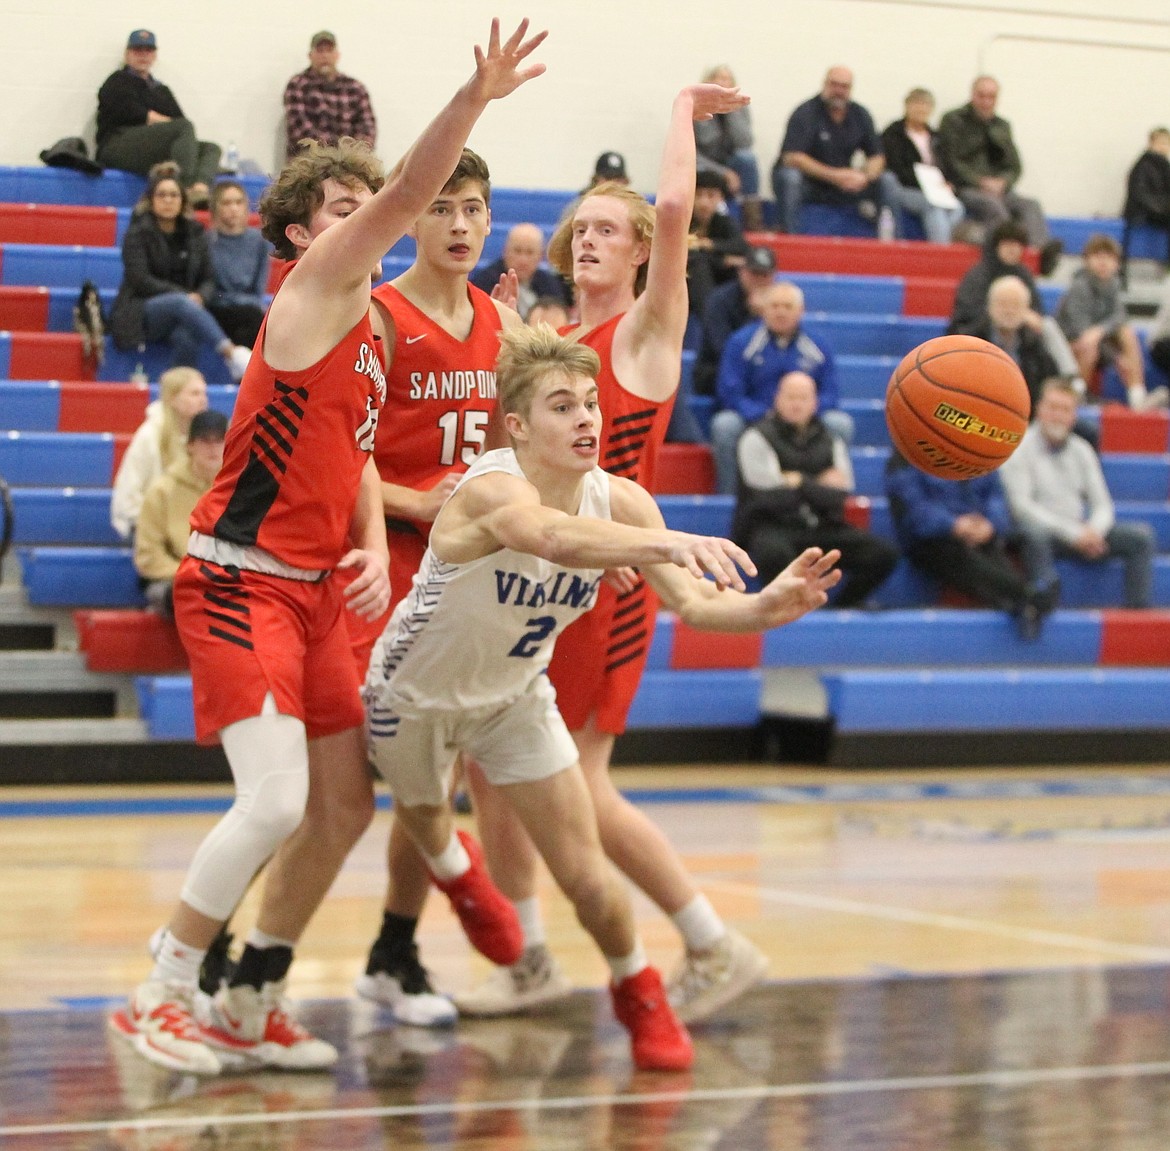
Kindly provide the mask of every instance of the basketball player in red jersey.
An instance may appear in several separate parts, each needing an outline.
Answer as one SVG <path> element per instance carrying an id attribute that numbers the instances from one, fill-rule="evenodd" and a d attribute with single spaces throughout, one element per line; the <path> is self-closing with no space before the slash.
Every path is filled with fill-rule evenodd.
<path id="1" fill-rule="evenodd" d="M 358 673 L 364 679 L 372 648 L 396 605 L 409 591 L 427 545 L 431 524 L 458 479 L 485 447 L 504 443 L 493 422 L 501 328 L 522 325 L 518 314 L 467 282 L 479 260 L 490 228 L 490 174 L 483 158 L 467 148 L 446 185 L 410 230 L 418 250 L 413 265 L 397 279 L 374 289 L 373 299 L 386 333 L 387 393 L 374 450 L 390 549 L 391 603 L 384 614 L 370 621 L 347 617 Z M 397 1021 L 422 1027 L 453 1024 L 457 1010 L 448 997 L 436 995 L 418 958 L 414 935 L 430 884 L 430 872 L 409 837 L 395 819 L 388 844 L 388 884 L 380 931 L 356 986 L 359 993 L 389 1007 Z M 487 444 L 489 433 L 501 442 Z"/>
<path id="2" fill-rule="evenodd" d="M 694 122 L 745 105 L 749 99 L 735 90 L 700 84 L 683 90 L 674 101 L 654 208 L 627 187 L 606 182 L 586 192 L 549 242 L 550 263 L 575 284 L 581 323 L 571 332 L 600 355 L 599 396 L 604 426 L 599 466 L 650 488 L 679 379 L 687 314 L 686 263 L 695 184 Z M 597 813 L 603 846 L 609 858 L 671 918 L 684 940 L 686 957 L 669 985 L 672 1004 L 684 1023 L 704 1019 L 763 977 L 766 959 L 745 937 L 725 926 L 706 897 L 699 893 L 674 849 L 656 825 L 614 788 L 608 770 L 615 737 L 623 730 L 654 631 L 657 601 L 640 577 L 623 592 L 603 584 L 598 606 L 563 632 L 549 669 L 561 712 L 575 739 Z M 505 1014 L 560 997 L 570 988 L 547 949 L 535 889 L 535 853 L 525 834 L 478 771 L 469 771 L 481 835 L 493 878 L 516 905 L 525 935 L 525 955 L 511 968 L 495 971 L 483 985 L 455 998 L 459 1009 L 469 1014 Z"/>
<path id="3" fill-rule="evenodd" d="M 477 47 L 475 72 L 385 181 L 369 150 L 348 141 L 334 149 L 311 146 L 295 157 L 264 197 L 264 231 L 280 255 L 295 261 L 276 294 L 241 386 L 220 476 L 193 513 L 190 549 L 175 581 L 175 615 L 191 659 L 198 739 L 222 741 L 237 786 L 236 802 L 196 852 L 175 914 L 153 946 L 156 965 L 113 1022 L 148 1060 L 179 1071 L 214 1075 L 228 1060 L 304 1069 L 330 1066 L 338 1053 L 295 1022 L 283 1008 L 284 981 L 297 939 L 373 812 L 362 708 L 343 615 L 346 610 L 368 618 L 382 614 L 390 596 L 387 548 L 373 451 L 379 408 L 385 397 L 382 317 L 370 304 L 370 270 L 425 209 L 459 160 L 466 138 L 485 107 L 545 70 L 523 62 L 545 35 L 525 39 L 527 21 L 502 45 L 495 20 L 486 52 Z M 503 963 L 515 960 L 521 940 L 493 930 L 502 901 L 475 860 L 475 844 L 453 838 L 434 866 L 438 884 L 471 916 L 460 915 L 473 938 L 486 933 Z M 200 959 L 255 874 L 270 859 L 260 915 L 231 982 L 196 1020 L 193 1003 Z"/>

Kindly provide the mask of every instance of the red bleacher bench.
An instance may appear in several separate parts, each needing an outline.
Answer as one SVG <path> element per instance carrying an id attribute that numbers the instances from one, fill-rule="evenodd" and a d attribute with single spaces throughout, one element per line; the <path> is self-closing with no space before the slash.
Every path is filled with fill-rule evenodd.
<path id="1" fill-rule="evenodd" d="M 1117 666 L 1170 666 L 1170 610 L 1140 610 L 1108 609 L 1102 612 L 1102 637 L 1099 661 L 1102 665 Z"/>
<path id="2" fill-rule="evenodd" d="M 22 204 L 2 203 L 0 207 L 0 243 L 68 244 L 101 247 L 113 246 L 116 242 L 118 221 L 116 208 L 108 207 L 26 203 Z"/>
<path id="3" fill-rule="evenodd" d="M 709 446 L 705 444 L 666 443 L 660 448 L 654 484 L 652 490 L 654 494 L 675 495 L 709 495 L 715 491 L 714 466 Z"/>
<path id="4" fill-rule="evenodd" d="M 142 610 L 111 609 L 107 610 L 80 610 L 73 614 L 80 647 L 89 670 L 97 672 L 142 673 L 158 673 L 185 669 L 188 665 L 186 654 L 173 621 L 167 620 L 153 612 Z"/>
<path id="5" fill-rule="evenodd" d="M 1135 411 L 1120 404 L 1108 404 L 1100 410 L 1100 452 L 1163 454 L 1170 450 L 1170 416 L 1165 412 L 1156 411 L 1144 412 Z"/>

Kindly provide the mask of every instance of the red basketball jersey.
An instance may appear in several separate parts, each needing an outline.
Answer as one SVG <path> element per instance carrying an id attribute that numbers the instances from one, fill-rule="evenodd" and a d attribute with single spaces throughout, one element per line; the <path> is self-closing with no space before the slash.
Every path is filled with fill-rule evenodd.
<path id="1" fill-rule="evenodd" d="M 625 477 L 647 487 L 653 482 L 659 451 L 664 440 L 674 402 L 674 395 L 660 403 L 634 395 L 618 381 L 613 368 L 612 346 L 618 324 L 625 313 L 620 313 L 580 337 L 579 342 L 593 349 L 601 359 L 601 370 L 597 379 L 603 428 L 598 465 L 608 472 Z M 562 334 L 570 335 L 577 329 L 573 326 L 561 329 Z"/>
<path id="2" fill-rule="evenodd" d="M 319 362 L 299 372 L 275 371 L 256 352 L 243 377 L 225 444 L 224 463 L 211 490 L 201 498 L 192 515 L 191 526 L 200 533 L 245 546 L 257 546 L 286 563 L 304 569 L 331 570 L 348 550 L 348 532 L 356 503 L 362 469 L 374 447 L 379 411 L 387 390 L 380 344 L 366 314 Z M 262 349 L 268 320 L 266 316 L 255 346 Z"/>
<path id="3" fill-rule="evenodd" d="M 388 372 L 383 419 L 373 453 L 382 480 L 417 490 L 428 490 L 450 472 L 463 473 L 482 451 L 487 426 L 496 404 L 496 362 L 500 348 L 501 318 L 490 296 L 472 285 L 466 286 L 474 311 L 470 334 L 460 341 L 424 313 L 389 283 L 374 290 L 374 298 L 391 314 L 395 327 L 395 344 Z M 425 539 L 429 536 L 430 523 L 411 521 Z"/>

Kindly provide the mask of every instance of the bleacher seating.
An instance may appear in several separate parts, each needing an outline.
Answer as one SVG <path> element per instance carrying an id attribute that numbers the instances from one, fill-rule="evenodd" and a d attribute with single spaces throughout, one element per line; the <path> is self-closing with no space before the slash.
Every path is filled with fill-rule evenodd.
<path id="1" fill-rule="evenodd" d="M 841 733 L 1132 728 L 1170 724 L 1170 417 L 1111 406 L 1098 409 L 1104 465 L 1122 518 L 1149 520 L 1157 532 L 1156 611 L 1121 612 L 1121 564 L 1093 573 L 1064 562 L 1062 603 L 1036 643 L 1024 643 L 1003 613 L 939 606 L 942 591 L 903 561 L 876 597 L 883 612 L 826 611 L 761 637 L 699 634 L 665 613 L 658 618 L 649 666 L 630 718 L 636 728 L 752 726 L 763 714 L 763 683 L 772 669 L 815 676 Z M 96 281 L 109 308 L 121 274 L 119 243 L 142 185 L 140 178 L 111 172 L 96 180 L 58 169 L 0 169 L 0 471 L 13 486 L 18 553 L 24 586 L 33 606 L 80 608 L 75 617 L 79 645 L 92 672 L 136 673 L 140 712 L 155 740 L 192 738 L 190 685 L 174 626 L 145 610 L 129 552 L 108 524 L 109 488 L 119 457 L 156 389 L 126 383 L 139 357 L 109 348 L 97 381 L 72 330 L 72 307 L 83 279 Z M 882 481 L 889 448 L 882 406 L 887 380 L 903 353 L 943 330 L 958 279 L 979 256 L 975 247 L 804 235 L 757 237 L 775 248 L 779 269 L 805 291 L 809 329 L 833 344 L 843 404 L 856 421 L 853 459 L 859 494 L 850 504 L 849 518 L 891 538 L 893 527 Z M 729 533 L 734 501 L 714 494 L 710 453 L 704 445 L 665 445 L 655 494 L 669 527 L 712 534 Z M 484 259 L 498 255 L 511 224 L 530 219 L 550 234 L 572 193 L 498 188 L 493 194 L 494 229 Z M 1091 231 L 1118 231 L 1119 221 L 1053 221 L 1053 232 L 1076 252 Z M 212 405 L 230 415 L 235 393 L 217 356 L 207 366 Z M 386 279 L 401 273 L 414 255 L 406 238 L 383 261 Z M 165 366 L 165 349 L 148 349 L 144 363 L 153 380 Z M 696 396 L 692 405 L 704 428 L 712 401 Z M 1047 309 L 1053 309 L 1060 288 L 1042 284 Z M 251 181 L 249 191 L 255 204 L 263 182 Z"/>

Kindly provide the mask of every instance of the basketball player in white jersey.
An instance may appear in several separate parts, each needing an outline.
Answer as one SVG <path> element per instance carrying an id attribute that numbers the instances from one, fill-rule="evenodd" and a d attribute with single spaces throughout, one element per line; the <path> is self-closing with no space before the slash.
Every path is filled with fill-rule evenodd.
<path id="1" fill-rule="evenodd" d="M 695 628 L 748 631 L 777 627 L 824 603 L 827 591 L 839 581 L 838 553 L 809 549 L 759 594 L 747 595 L 736 564 L 755 574 L 749 557 L 729 541 L 667 530 L 653 498 L 634 482 L 609 475 L 597 466 L 601 426 L 596 380 L 601 361 L 593 350 L 543 327 L 507 332 L 497 369 L 498 402 L 513 448 L 487 452 L 467 472 L 435 520 L 418 578 L 375 647 L 365 686 L 371 758 L 394 792 L 396 812 L 439 882 L 466 869 L 468 841 L 455 834 L 447 793 L 454 756 L 460 751 L 477 760 L 490 784 L 500 787 L 609 965 L 614 1012 L 631 1033 L 635 1065 L 646 1070 L 686 1069 L 693 1060 L 690 1038 L 667 1001 L 660 974 L 648 964 L 635 930 L 627 889 L 605 858 L 575 745 L 557 709 L 554 691 L 544 673 L 558 633 L 593 605 L 604 569 L 637 565 L 669 607 Z"/>

